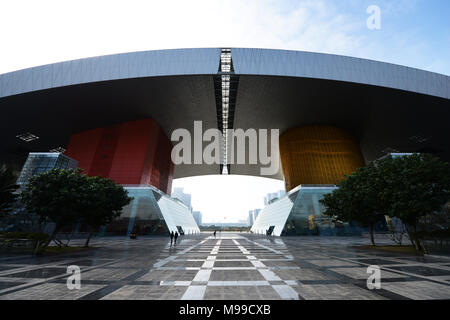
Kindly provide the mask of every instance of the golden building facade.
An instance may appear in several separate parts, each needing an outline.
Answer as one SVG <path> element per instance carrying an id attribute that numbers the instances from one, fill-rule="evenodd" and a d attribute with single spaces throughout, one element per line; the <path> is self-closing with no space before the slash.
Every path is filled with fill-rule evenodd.
<path id="1" fill-rule="evenodd" d="M 286 192 L 301 184 L 336 184 L 344 178 L 344 175 L 352 173 L 358 168 L 365 165 L 357 140 L 344 130 L 330 126 L 308 126 L 304 127 L 294 128 L 283 133 L 280 137 L 280 155 L 283 172 L 285 178 Z"/>

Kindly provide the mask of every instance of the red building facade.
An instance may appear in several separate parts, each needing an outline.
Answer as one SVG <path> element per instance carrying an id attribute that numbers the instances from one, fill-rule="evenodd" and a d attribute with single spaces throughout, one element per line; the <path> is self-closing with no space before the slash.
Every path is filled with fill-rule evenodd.
<path id="1" fill-rule="evenodd" d="M 95 176 L 99 175 L 110 178 L 119 184 L 149 184 L 170 195 L 174 166 L 171 160 L 172 143 L 153 119 L 144 119 L 106 127 L 93 129 L 72 135 L 67 148 L 66 155 L 78 161 L 78 165 L 88 176 Z"/>

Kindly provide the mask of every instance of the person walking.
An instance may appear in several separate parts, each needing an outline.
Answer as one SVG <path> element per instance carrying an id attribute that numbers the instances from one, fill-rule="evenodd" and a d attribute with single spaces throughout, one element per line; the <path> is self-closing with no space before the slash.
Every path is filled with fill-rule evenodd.
<path id="1" fill-rule="evenodd" d="M 171 231 L 170 236 L 171 241 L 170 244 L 172 245 L 174 237 L 174 233 L 175 232 Z"/>
<path id="2" fill-rule="evenodd" d="M 215 239 L 216 237 L 216 231 L 215 229 L 214 234 L 213 232 Z"/>
<path id="3" fill-rule="evenodd" d="M 178 232 L 175 232 L 174 237 L 174 243 L 176 244 L 178 236 Z"/>

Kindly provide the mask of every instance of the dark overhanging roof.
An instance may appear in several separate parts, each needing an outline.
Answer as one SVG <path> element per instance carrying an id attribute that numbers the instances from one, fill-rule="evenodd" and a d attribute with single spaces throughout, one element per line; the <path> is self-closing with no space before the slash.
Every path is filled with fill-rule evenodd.
<path id="1" fill-rule="evenodd" d="M 234 70 L 239 79 L 233 128 L 277 128 L 283 131 L 291 127 L 314 124 L 334 125 L 347 129 L 359 140 L 366 160 L 370 161 L 380 156 L 388 148 L 400 151 L 418 151 L 422 149 L 437 153 L 449 160 L 448 121 L 450 117 L 450 77 L 416 69 L 367 60 L 340 56 L 294 51 L 234 48 L 232 52 Z M 217 76 L 220 57 L 220 48 L 149 51 L 82 59 L 27 69 L 0 75 L 0 135 L 0 161 L 20 161 L 28 151 L 45 151 L 66 144 L 72 133 L 101 126 L 148 117 L 154 117 L 169 137 L 175 128 L 193 129 L 193 120 L 202 120 L 205 129 L 218 127 L 214 91 L 214 76 Z M 175 168 L 175 177 L 219 173 L 218 166 L 196 165 L 182 165 Z M 259 165 L 231 165 L 231 173 L 259 175 Z M 33 132 L 41 138 L 28 144 L 14 137 L 23 132 Z M 281 171 L 274 178 L 282 179 Z"/>

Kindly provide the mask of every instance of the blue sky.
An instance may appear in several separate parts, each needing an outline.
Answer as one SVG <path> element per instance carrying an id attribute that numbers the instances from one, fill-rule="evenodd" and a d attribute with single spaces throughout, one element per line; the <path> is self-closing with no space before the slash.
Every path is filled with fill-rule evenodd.
<path id="1" fill-rule="evenodd" d="M 119 1 L 115 0 L 1 0 L 0 5 L 0 73 L 55 62 L 100 55 L 143 50 L 197 47 L 254 47 L 301 50 L 346 55 L 394 63 L 450 75 L 450 0 L 199 0 L 166 0 L 162 1 L 140 0 Z M 203 211 L 206 220 L 236 221 L 245 217 L 249 209 L 262 207 L 265 193 L 276 191 L 283 187 L 283 182 L 247 177 L 224 177 L 214 176 L 175 180 L 173 186 L 182 186 L 192 193 L 194 209 Z M 369 5 L 378 5 L 381 10 L 381 30 L 370 30 L 365 26 L 369 14 L 365 11 Z"/>
<path id="2" fill-rule="evenodd" d="M 131 51 L 187 47 L 219 47 L 223 46 L 277 48 L 312 51 L 347 55 L 396 63 L 450 75 L 450 20 L 448 16 L 450 9 L 450 1 L 446 0 L 242 0 L 166 0 L 162 1 L 140 0 L 119 1 L 115 0 L 39 0 L 1 0 L 0 5 L 0 38 L 2 45 L 0 52 L 0 73 L 37 65 L 91 56 Z M 381 8 L 382 30 L 367 30 L 366 23 L 368 16 L 366 10 L 369 5 L 377 5 Z"/>
<path id="3" fill-rule="evenodd" d="M 365 1 L 347 1 L 327 1 L 339 4 L 336 10 L 340 12 L 347 12 L 351 19 L 356 19 L 360 12 L 372 4 L 378 4 L 381 10 L 382 22 L 381 30 L 369 30 L 363 26 L 354 32 L 354 36 L 360 40 L 359 47 L 355 52 L 358 57 L 385 61 L 415 67 L 449 75 L 450 71 L 450 21 L 449 17 L 450 9 L 450 1 L 444 0 L 417 0 L 375 1 L 371 0 Z"/>

